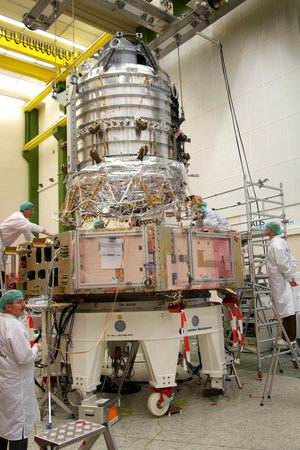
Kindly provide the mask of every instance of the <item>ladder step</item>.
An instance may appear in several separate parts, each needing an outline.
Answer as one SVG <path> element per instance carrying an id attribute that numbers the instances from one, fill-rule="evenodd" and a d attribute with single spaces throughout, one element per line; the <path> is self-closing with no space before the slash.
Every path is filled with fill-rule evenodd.
<path id="1" fill-rule="evenodd" d="M 269 279 L 269 275 L 265 274 L 257 274 L 256 276 L 255 274 L 255 278 L 260 279 Z"/>
<path id="2" fill-rule="evenodd" d="M 265 257 L 260 257 L 260 255 L 254 255 L 254 259 L 251 261 L 260 263 L 263 262 L 267 262 L 267 258 Z M 245 261 L 248 265 L 250 259 L 249 255 L 245 255 L 244 258 Z"/>
<path id="3" fill-rule="evenodd" d="M 256 311 L 260 311 L 271 310 L 271 306 L 263 306 L 259 307 L 256 307 Z M 243 310 L 247 311 L 252 307 L 252 303 L 247 303 L 249 304 L 243 303 L 241 305 L 243 309 Z M 254 308 L 253 311 L 254 313 Z"/>
<path id="4" fill-rule="evenodd" d="M 52 448 L 60 448 L 75 443 L 76 441 L 85 440 L 88 448 L 91 448 L 91 443 L 95 441 L 92 437 L 105 433 L 109 433 L 109 439 L 113 445 L 109 445 L 109 448 L 113 449 L 117 449 L 111 430 L 109 426 L 86 421 L 80 421 L 80 423 L 76 422 L 69 423 L 66 428 L 65 425 L 46 431 L 40 432 L 40 434 L 36 434 L 34 437 L 35 442 L 42 448 L 49 445 Z"/>
<path id="5" fill-rule="evenodd" d="M 250 197 L 247 199 L 255 201 L 259 201 L 263 202 L 272 203 L 280 205 L 284 204 L 282 202 L 278 201 L 271 200 L 267 198 L 263 199 L 254 197 Z"/>
<path id="6" fill-rule="evenodd" d="M 258 329 L 259 328 L 261 328 L 276 326 L 277 328 L 278 324 L 277 322 L 267 322 L 269 323 L 265 323 L 257 324 Z"/>
<path id="7" fill-rule="evenodd" d="M 261 355 L 260 358 L 262 360 L 268 359 L 272 358 L 272 354 L 267 354 L 269 355 Z"/>
<path id="8" fill-rule="evenodd" d="M 266 238 L 265 231 L 265 229 L 262 225 L 261 228 L 254 226 L 252 227 L 250 227 L 249 233 L 248 235 L 254 238 Z"/>
<path id="9" fill-rule="evenodd" d="M 262 343 L 274 341 L 274 343 L 276 338 L 274 337 L 272 338 L 271 338 L 260 340 L 259 341 L 260 345 Z"/>
<path id="10" fill-rule="evenodd" d="M 280 352 L 280 356 L 284 355 L 292 353 L 291 352 L 291 350 L 289 349 L 285 350 L 281 350 Z M 268 359 L 272 358 L 272 354 L 267 354 L 269 355 L 261 356 L 260 359 Z"/>
<path id="11" fill-rule="evenodd" d="M 256 308 L 256 311 L 261 312 L 259 311 L 264 311 L 269 310 L 267 311 L 271 310 L 271 306 L 269 307 L 262 307 Z"/>
<path id="12" fill-rule="evenodd" d="M 284 219 L 285 217 L 285 215 L 275 215 L 269 214 L 258 212 L 249 212 L 249 215 L 254 216 L 258 216 L 262 217 L 269 218 Z"/>
<path id="13" fill-rule="evenodd" d="M 275 187 L 267 185 L 266 185 L 263 183 L 256 182 L 252 182 L 246 181 L 246 186 L 258 186 L 260 188 L 268 189 L 280 192 L 282 192 L 282 189 L 280 188 Z"/>
<path id="14" fill-rule="evenodd" d="M 257 291 L 256 292 L 257 295 L 265 294 L 269 294 L 270 292 L 270 290 L 266 289 L 267 290 Z"/>

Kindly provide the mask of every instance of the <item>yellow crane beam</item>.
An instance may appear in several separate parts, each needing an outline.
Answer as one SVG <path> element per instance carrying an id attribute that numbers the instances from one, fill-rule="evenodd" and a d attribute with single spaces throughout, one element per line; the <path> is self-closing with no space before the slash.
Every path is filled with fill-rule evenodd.
<path id="1" fill-rule="evenodd" d="M 41 61 L 50 64 L 55 65 L 60 68 L 66 68 L 73 60 L 72 52 L 59 47 L 55 47 L 55 45 L 32 37 L 22 33 L 0 26 L 0 47 L 6 50 L 15 52 Z"/>
<path id="2" fill-rule="evenodd" d="M 12 58 L 8 57 L 4 55 L 0 55 L 0 68 L 3 69 L 31 77 L 34 75 L 33 77 L 46 83 L 53 79 L 54 71 L 47 69 L 37 65 L 25 62 Z"/>
<path id="3" fill-rule="evenodd" d="M 109 41 L 112 37 L 112 35 L 106 33 L 98 38 L 88 49 L 79 56 L 62 72 L 58 74 L 55 81 L 56 83 L 60 81 L 65 81 L 67 77 L 73 69 L 82 63 L 82 62 L 90 57 Z M 41 93 L 36 97 L 23 106 L 23 111 L 30 111 L 36 107 L 44 98 L 52 92 L 52 89 L 54 80 L 49 83 Z"/>
<path id="4" fill-rule="evenodd" d="M 43 132 L 36 136 L 24 145 L 23 150 L 26 151 L 30 151 L 53 134 L 53 130 L 58 127 L 61 127 L 66 126 L 67 119 L 66 115 L 60 119 L 45 130 Z"/>

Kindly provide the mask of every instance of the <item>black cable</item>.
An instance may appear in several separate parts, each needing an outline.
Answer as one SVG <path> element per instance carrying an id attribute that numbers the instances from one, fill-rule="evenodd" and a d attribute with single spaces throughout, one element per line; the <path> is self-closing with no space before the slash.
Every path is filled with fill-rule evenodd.
<path id="1" fill-rule="evenodd" d="M 244 146 L 239 126 L 232 98 L 231 91 L 229 83 L 223 51 L 223 47 L 221 42 L 218 42 L 220 53 L 221 64 L 225 83 L 231 115 L 237 147 L 242 170 L 244 176 L 245 172 L 241 150 L 242 148 L 242 151 L 248 176 L 252 184 L 253 183 Z M 258 201 L 255 201 L 258 214 L 260 211 Z M 254 186 L 252 186 L 253 193 L 256 198 L 256 192 Z M 251 202 L 250 204 L 250 211 L 251 209 Z"/>
<path id="2" fill-rule="evenodd" d="M 66 341 L 66 350 L 65 361 L 66 375 L 65 373 L 66 384 L 67 384 L 69 377 L 69 369 L 68 358 L 68 354 L 69 344 L 71 340 L 72 332 L 75 318 L 75 314 L 72 314 L 68 333 Z"/>
<path id="3" fill-rule="evenodd" d="M 245 174 L 245 171 L 243 165 L 240 147 L 241 144 L 249 178 L 252 182 L 252 180 L 244 148 L 238 123 L 233 102 L 232 98 L 231 91 L 228 79 L 226 67 L 223 51 L 222 45 L 221 42 L 219 46 L 220 50 L 220 54 L 222 69 L 226 87 L 228 98 L 230 109 L 232 116 L 232 120 L 234 128 L 236 141 L 237 141 L 238 150 L 241 162 L 243 174 Z"/>
<path id="4" fill-rule="evenodd" d="M 223 53 L 222 46 L 221 42 L 219 45 L 220 51 L 220 55 L 222 68 L 228 99 L 234 131 L 235 138 L 237 146 L 238 152 L 239 157 L 243 175 L 245 175 L 245 171 L 242 157 L 238 140 L 238 137 L 236 127 L 236 117 L 234 113 L 234 107 L 231 95 L 231 92 L 226 69 Z"/>
<path id="5" fill-rule="evenodd" d="M 75 304 L 70 305 L 63 309 L 58 324 L 56 322 L 55 327 L 57 333 L 55 346 L 57 349 L 54 354 L 53 361 L 51 362 L 54 362 L 59 352 L 61 336 L 63 335 L 70 320 L 75 313 L 75 311 L 78 305 L 78 303 L 73 303 Z"/>
<path id="6" fill-rule="evenodd" d="M 37 337 L 35 338 L 34 343 L 38 343 L 42 336 L 42 334 L 40 330 L 39 333 Z"/>
<path id="7" fill-rule="evenodd" d="M 39 383 L 36 379 L 35 377 L 34 379 L 35 385 L 37 385 L 44 393 L 45 391 L 45 390 Z"/>
<path id="8" fill-rule="evenodd" d="M 192 381 L 193 379 L 192 375 L 191 377 L 184 379 L 180 379 L 178 380 L 176 379 L 177 386 L 179 384 L 181 384 Z"/>

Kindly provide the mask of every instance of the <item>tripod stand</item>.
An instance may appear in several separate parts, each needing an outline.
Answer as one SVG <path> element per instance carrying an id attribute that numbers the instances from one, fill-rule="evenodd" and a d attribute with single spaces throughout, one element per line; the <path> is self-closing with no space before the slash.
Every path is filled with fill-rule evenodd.
<path id="1" fill-rule="evenodd" d="M 39 402 L 39 407 L 42 408 L 48 401 L 48 421 L 47 428 L 52 429 L 51 408 L 51 400 L 57 404 L 70 415 L 74 415 L 73 414 L 72 410 L 63 403 L 51 390 L 51 356 L 50 349 L 49 345 L 51 345 L 51 312 L 52 306 L 48 305 L 42 312 L 42 323 L 45 324 L 46 335 L 47 351 L 47 385 L 45 393 Z"/>

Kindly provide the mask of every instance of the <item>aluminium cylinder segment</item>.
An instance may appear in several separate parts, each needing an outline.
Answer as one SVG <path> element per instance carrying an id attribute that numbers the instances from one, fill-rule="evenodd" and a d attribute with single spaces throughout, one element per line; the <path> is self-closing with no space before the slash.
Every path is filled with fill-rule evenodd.
<path id="1" fill-rule="evenodd" d="M 181 201 L 185 198 L 183 186 L 186 172 L 186 159 L 179 129 L 180 122 L 178 110 L 179 106 L 176 89 L 166 73 L 162 71 L 139 35 L 134 35 L 135 39 L 126 40 L 120 33 L 105 46 L 100 55 L 94 56 L 94 62 L 90 66 L 87 61 L 81 68 L 82 75 L 78 82 L 76 101 L 77 163 L 78 173 L 69 174 L 67 181 L 68 196 L 74 197 L 73 207 L 82 214 L 87 213 L 95 215 L 95 200 L 105 202 L 106 197 L 110 202 L 110 206 L 107 210 L 107 215 L 111 215 L 112 197 L 116 207 L 115 216 L 132 213 L 134 199 L 138 199 L 139 205 L 149 206 L 149 216 L 153 213 L 152 209 L 161 204 L 170 204 L 170 199 L 176 202 Z M 154 173 L 152 178 L 143 180 L 144 165 L 149 166 L 149 159 Z M 87 173 L 91 170 L 94 182 L 87 191 L 84 187 Z M 124 192 L 112 193 L 121 178 Z M 83 186 L 82 190 L 74 194 L 75 184 Z M 110 196 L 100 194 L 105 185 L 105 192 L 111 192 Z M 97 191 L 90 202 L 88 195 L 93 193 L 97 186 Z M 167 161 L 176 163 L 169 171 Z M 135 194 L 130 198 L 130 191 Z M 121 200 L 125 204 L 117 204 Z M 153 197 L 159 201 L 153 202 Z M 163 159 L 165 164 L 159 163 Z M 106 209 L 102 207 L 102 214 Z"/>
<path id="2" fill-rule="evenodd" d="M 173 97 L 177 95 L 174 87 L 165 73 L 156 74 L 154 68 L 147 63 L 146 55 L 141 51 L 139 45 L 134 45 L 123 38 L 114 38 L 110 43 L 96 64 L 92 67 L 79 79 L 76 106 L 77 149 L 78 160 L 80 169 L 90 164 L 90 150 L 94 149 L 102 156 L 112 157 L 121 156 L 138 155 L 142 146 L 148 146 L 148 155 L 178 160 L 182 159 L 174 149 L 174 133 L 178 125 L 172 118 L 171 114 Z M 113 52 L 109 62 L 105 67 L 106 59 L 109 55 L 109 51 Z"/>

